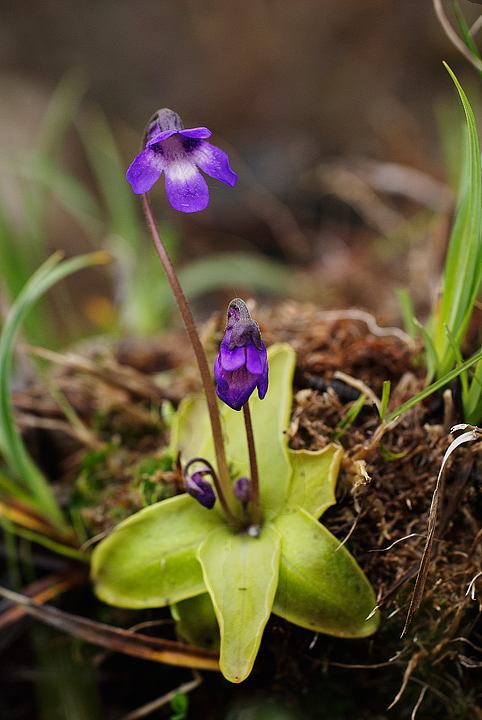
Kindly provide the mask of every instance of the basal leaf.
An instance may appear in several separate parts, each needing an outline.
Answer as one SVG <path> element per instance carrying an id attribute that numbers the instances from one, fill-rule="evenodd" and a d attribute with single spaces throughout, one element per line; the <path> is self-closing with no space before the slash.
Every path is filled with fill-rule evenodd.
<path id="1" fill-rule="evenodd" d="M 91 571 L 96 593 L 103 601 L 120 607 L 139 608 L 164 606 L 206 591 L 201 566 L 196 557 L 196 550 L 208 533 L 219 522 L 219 516 L 212 514 L 187 495 L 179 495 L 143 509 L 118 525 L 93 551 Z"/>
<path id="2" fill-rule="evenodd" d="M 264 527 L 259 538 L 252 537 L 246 533 L 233 534 L 226 526 L 218 526 L 209 533 L 199 549 L 198 556 L 203 568 L 204 580 L 212 599 L 221 634 L 221 645 L 220 668 L 224 676 L 232 682 L 241 682 L 249 675 L 257 654 L 265 625 L 270 615 L 277 584 L 280 554 L 280 536 L 271 528 Z"/>
<path id="3" fill-rule="evenodd" d="M 220 644 L 219 628 L 211 598 L 208 592 L 203 593 L 203 594 L 181 601 L 174 606 L 173 611 L 173 615 L 177 618 L 176 630 L 179 635 L 189 643 L 198 646 L 213 650 L 219 650 Z"/>
<path id="4" fill-rule="evenodd" d="M 366 620 L 376 604 L 374 592 L 366 577 L 346 548 L 322 525 L 303 509 L 290 515 L 280 515 L 271 523 L 283 539 L 278 588 L 273 606 L 274 613 L 300 626 L 335 636 L 351 638 L 368 636 L 376 630 L 379 622 L 378 614 Z"/>
<path id="5" fill-rule="evenodd" d="M 343 454 L 342 447 L 332 444 L 318 451 L 299 450 L 301 451 L 288 450 L 293 467 L 293 475 L 291 493 L 286 509 L 287 514 L 291 514 L 293 510 L 302 507 L 313 517 L 318 518 L 324 513 L 326 509 L 336 503 L 335 490 L 340 464 Z"/>
<path id="6" fill-rule="evenodd" d="M 187 462 L 194 457 L 202 457 L 213 463 L 215 458 L 214 446 L 206 401 L 204 395 L 186 397 L 180 404 L 178 410 L 174 415 L 171 430 L 170 449 L 174 455 L 181 449 L 183 462 Z"/>

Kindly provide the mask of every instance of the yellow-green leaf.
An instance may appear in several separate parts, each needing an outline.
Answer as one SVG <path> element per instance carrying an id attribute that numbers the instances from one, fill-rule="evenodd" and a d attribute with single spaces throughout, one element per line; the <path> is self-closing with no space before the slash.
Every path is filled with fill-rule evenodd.
<path id="1" fill-rule="evenodd" d="M 92 555 L 91 572 L 96 594 L 105 602 L 122 607 L 139 608 L 164 606 L 206 591 L 200 563 L 196 557 L 196 550 L 208 533 L 219 521 L 219 516 L 213 514 L 188 495 L 180 495 L 143 509 L 118 525 L 94 550 Z"/>
<path id="2" fill-rule="evenodd" d="M 194 457 L 202 457 L 213 463 L 215 458 L 214 447 L 206 399 L 201 395 L 193 395 L 182 400 L 177 411 L 174 415 L 171 430 L 170 450 L 174 455 L 180 450 L 182 454 L 183 461 L 187 462 Z"/>
<path id="3" fill-rule="evenodd" d="M 226 526 L 218 526 L 209 533 L 199 549 L 198 556 L 203 568 L 205 582 L 212 599 L 221 634 L 220 668 L 224 676 L 232 682 L 241 682 L 249 675 L 257 654 L 265 625 L 270 615 L 277 584 L 280 555 L 280 537 L 274 529 L 264 527 L 259 538 L 252 537 L 246 533 L 233 534 Z"/>
<path id="4" fill-rule="evenodd" d="M 281 557 L 278 588 L 273 606 L 274 613 L 300 626 L 336 636 L 350 638 L 368 636 L 377 629 L 379 618 L 377 612 L 367 621 L 367 617 L 377 605 L 374 592 L 365 575 L 347 549 L 322 525 L 302 509 L 291 515 L 279 515 L 272 524 L 282 538 Z"/>
<path id="5" fill-rule="evenodd" d="M 219 628 L 211 598 L 208 592 L 179 602 L 172 608 L 173 612 L 173 616 L 177 619 L 176 630 L 179 635 L 190 644 L 206 648 L 212 650 L 219 650 L 220 644 Z"/>
<path id="6" fill-rule="evenodd" d="M 283 513 L 292 513 L 294 509 L 302 507 L 313 517 L 318 518 L 324 513 L 326 509 L 336 503 L 335 489 L 340 465 L 344 450 L 339 446 L 331 444 L 321 450 L 315 451 L 300 450 L 300 451 L 289 450 L 289 456 L 293 466 L 293 475 L 291 493 L 286 509 Z"/>

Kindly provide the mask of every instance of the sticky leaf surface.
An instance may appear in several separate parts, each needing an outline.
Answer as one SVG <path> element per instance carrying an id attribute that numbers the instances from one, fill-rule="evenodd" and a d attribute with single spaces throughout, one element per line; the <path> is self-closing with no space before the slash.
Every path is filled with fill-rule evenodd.
<path id="1" fill-rule="evenodd" d="M 211 596 L 219 625 L 221 638 L 220 668 L 226 678 L 233 682 L 242 682 L 250 672 L 258 651 L 263 631 L 270 614 L 277 586 L 280 554 L 280 536 L 271 528 L 263 528 L 260 538 L 254 538 L 245 533 L 233 534 L 227 527 L 219 526 L 209 533 L 199 549 L 198 555 L 203 567 L 205 583 Z"/>
<path id="2" fill-rule="evenodd" d="M 352 556 L 345 547 L 339 547 L 340 541 L 322 525 L 302 509 L 290 515 L 280 515 L 272 522 L 273 526 L 282 537 L 282 544 L 278 588 L 273 607 L 273 612 L 300 626 L 340 637 L 362 637 L 372 634 L 377 628 L 379 620 L 378 614 L 367 621 L 367 617 L 376 605 L 374 592 L 366 577 Z"/>
<path id="3" fill-rule="evenodd" d="M 219 521 L 219 517 L 212 514 L 187 495 L 180 495 L 143 509 L 118 525 L 95 549 L 92 556 L 91 571 L 96 593 L 105 602 L 121 607 L 138 608 L 162 606 L 206 591 L 200 564 L 196 557 L 196 550 L 208 533 Z"/>

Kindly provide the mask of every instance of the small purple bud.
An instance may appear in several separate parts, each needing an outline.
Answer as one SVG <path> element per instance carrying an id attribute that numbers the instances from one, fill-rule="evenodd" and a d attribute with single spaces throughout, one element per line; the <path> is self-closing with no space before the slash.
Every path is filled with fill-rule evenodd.
<path id="1" fill-rule="evenodd" d="M 216 500 L 214 490 L 210 482 L 204 479 L 204 475 L 213 475 L 215 470 L 210 466 L 203 466 L 193 473 L 189 473 L 189 469 L 192 464 L 198 462 L 205 462 L 194 457 L 186 466 L 183 471 L 184 480 L 186 492 L 198 501 L 202 505 L 208 509 L 212 509 Z"/>
<path id="2" fill-rule="evenodd" d="M 227 323 L 224 337 L 221 343 L 220 350 L 215 362 L 214 373 L 217 385 L 216 390 L 218 397 L 234 410 L 240 410 L 257 387 L 260 400 L 265 397 L 268 386 L 268 366 L 266 349 L 262 340 L 258 324 L 251 319 L 247 306 L 241 299 L 236 298 L 229 304 L 227 316 Z"/>
<path id="3" fill-rule="evenodd" d="M 244 504 L 250 501 L 251 497 L 251 484 L 247 477 L 242 476 L 238 479 L 234 485 L 233 490 L 235 496 L 238 500 Z"/>

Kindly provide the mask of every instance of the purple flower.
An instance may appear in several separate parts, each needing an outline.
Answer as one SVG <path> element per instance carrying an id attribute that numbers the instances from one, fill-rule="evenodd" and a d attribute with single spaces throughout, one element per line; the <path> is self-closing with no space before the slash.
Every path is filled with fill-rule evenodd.
<path id="1" fill-rule="evenodd" d="M 206 127 L 184 129 L 179 116 L 169 109 L 162 109 L 157 112 L 148 124 L 145 150 L 136 157 L 128 169 L 126 176 L 135 194 L 142 194 L 148 192 L 164 171 L 166 178 L 166 190 L 169 203 L 175 209 L 186 213 L 200 211 L 207 207 L 209 200 L 209 193 L 206 181 L 198 169 L 232 187 L 237 182 L 237 176 L 230 168 L 227 154 L 206 141 L 212 134 Z"/>
<path id="2" fill-rule="evenodd" d="M 246 303 L 239 299 L 234 299 L 228 307 L 227 322 L 224 338 L 221 343 L 220 350 L 215 362 L 214 371 L 217 395 L 222 401 L 235 410 L 239 410 L 247 401 L 257 386 L 260 400 L 265 397 L 268 386 L 268 366 L 266 349 L 262 340 L 258 324 L 251 319 Z"/>
<path id="3" fill-rule="evenodd" d="M 202 505 L 208 509 L 212 509 L 216 499 L 213 487 L 210 482 L 204 479 L 204 475 L 214 475 L 214 471 L 211 465 L 202 459 L 194 458 L 188 462 L 183 471 L 184 482 L 186 491 Z M 207 463 L 190 475 L 189 469 L 192 464 L 200 462 Z"/>
<path id="4" fill-rule="evenodd" d="M 251 498 L 251 484 L 247 477 L 241 476 L 236 482 L 233 487 L 233 491 L 235 496 L 238 500 L 244 504 L 248 503 Z"/>

